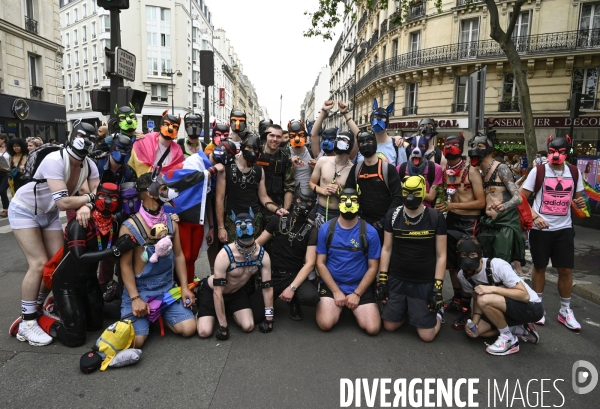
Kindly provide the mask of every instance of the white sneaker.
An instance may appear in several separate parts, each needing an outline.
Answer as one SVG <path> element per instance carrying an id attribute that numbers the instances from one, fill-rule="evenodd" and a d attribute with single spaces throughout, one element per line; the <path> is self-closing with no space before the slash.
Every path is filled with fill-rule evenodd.
<path id="1" fill-rule="evenodd" d="M 559 311 L 558 320 L 560 323 L 564 325 L 569 329 L 577 331 L 581 330 L 581 326 L 577 321 L 574 316 L 572 309 L 566 309 L 565 311 L 561 310 Z"/>
<path id="2" fill-rule="evenodd" d="M 485 349 L 488 354 L 500 356 L 512 354 L 519 352 L 519 344 L 518 340 L 514 341 L 513 339 L 507 339 L 501 335 L 497 339 L 494 344 L 490 345 Z"/>
<path id="3" fill-rule="evenodd" d="M 23 342 L 28 341 L 30 345 L 35 346 L 43 346 L 47 345 L 51 343 L 53 339 L 50 335 L 46 334 L 39 325 L 36 320 L 31 320 L 27 321 L 23 321 L 20 323 L 18 332 L 16 336 L 18 340 Z"/>
<path id="4" fill-rule="evenodd" d="M 546 317 L 545 314 L 544 315 L 540 320 L 535 323 L 537 325 L 544 326 L 545 324 Z"/>

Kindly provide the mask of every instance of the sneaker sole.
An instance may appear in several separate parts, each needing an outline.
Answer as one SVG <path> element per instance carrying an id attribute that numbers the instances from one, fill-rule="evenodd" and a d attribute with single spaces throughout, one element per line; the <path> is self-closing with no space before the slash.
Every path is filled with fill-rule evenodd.
<path id="1" fill-rule="evenodd" d="M 573 327 L 569 325 L 568 324 L 566 320 L 561 316 L 559 314 L 558 318 L 558 322 L 562 324 L 567 328 L 574 331 L 580 331 L 581 329 L 581 327 Z"/>
<path id="2" fill-rule="evenodd" d="M 527 337 L 521 337 L 520 339 L 527 343 L 536 344 L 540 342 L 540 337 L 538 331 L 537 333 L 537 329 L 533 328 L 527 324 L 524 324 L 524 329 L 530 334 L 531 338 Z"/>
<path id="3" fill-rule="evenodd" d="M 502 356 L 514 354 L 519 352 L 519 347 L 518 345 L 514 345 L 506 351 L 502 352 L 493 352 L 486 348 L 486 352 L 491 355 L 498 356 Z"/>
<path id="4" fill-rule="evenodd" d="M 16 337 L 19 341 L 23 342 L 27 341 L 30 345 L 35 346 L 45 346 L 50 344 L 51 342 L 52 344 L 52 339 L 47 343 L 42 343 L 34 342 L 29 340 L 25 337 L 17 333 Z"/>
<path id="5" fill-rule="evenodd" d="M 19 317 L 13 322 L 9 329 L 9 334 L 14 337 L 18 334 L 19 326 L 22 321 L 22 317 Z"/>

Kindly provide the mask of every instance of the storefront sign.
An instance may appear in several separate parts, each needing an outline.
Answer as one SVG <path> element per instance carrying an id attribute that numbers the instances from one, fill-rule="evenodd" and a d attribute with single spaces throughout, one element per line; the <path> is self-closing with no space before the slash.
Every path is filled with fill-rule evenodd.
<path id="1" fill-rule="evenodd" d="M 560 128 L 570 127 L 572 120 L 568 117 L 544 117 L 540 118 L 534 118 L 534 126 L 537 127 Z M 523 120 L 518 116 L 517 118 L 496 118 L 496 128 L 523 128 Z M 574 127 L 600 127 L 600 117 L 582 117 L 574 120 Z"/>
<path id="2" fill-rule="evenodd" d="M 444 129 L 453 128 L 466 129 L 468 126 L 468 119 L 464 118 L 458 119 L 439 119 L 435 120 L 437 127 Z M 388 129 L 417 129 L 418 127 L 419 119 L 414 121 L 409 121 L 393 122 L 389 124 Z"/>
<path id="3" fill-rule="evenodd" d="M 16 118 L 17 118 L 21 120 L 25 120 L 28 118 L 29 114 L 29 106 L 25 100 L 21 99 L 15 99 L 12 106 L 12 112 Z"/>
<path id="4" fill-rule="evenodd" d="M 225 88 L 219 88 L 219 106 L 225 106 Z"/>

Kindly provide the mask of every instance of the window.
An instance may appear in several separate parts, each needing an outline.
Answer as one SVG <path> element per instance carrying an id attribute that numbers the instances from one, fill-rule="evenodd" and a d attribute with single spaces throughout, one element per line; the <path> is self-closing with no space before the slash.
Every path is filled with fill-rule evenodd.
<path id="1" fill-rule="evenodd" d="M 87 40 L 87 27 L 88 26 L 84 25 L 83 24 L 82 29 L 83 42 L 86 42 Z"/>
<path id="2" fill-rule="evenodd" d="M 502 101 L 499 105 L 499 112 L 510 112 L 519 110 L 518 97 L 518 89 L 515 82 L 514 77 L 514 73 L 510 72 L 504 74 L 503 94 Z"/>
<path id="3" fill-rule="evenodd" d="M 98 81 L 98 69 L 99 68 L 95 67 L 93 69 L 93 75 L 94 83 L 97 83 Z"/>
<path id="4" fill-rule="evenodd" d="M 87 5 L 84 3 L 82 6 L 82 17 L 87 17 Z"/>
<path id="5" fill-rule="evenodd" d="M 85 104 L 87 108 L 90 104 L 90 93 L 91 92 L 87 91 L 85 93 Z"/>
<path id="6" fill-rule="evenodd" d="M 198 29 L 195 27 L 193 27 L 192 30 L 192 40 L 195 41 L 197 40 L 198 34 Z"/>
<path id="7" fill-rule="evenodd" d="M 74 8 L 74 21 L 77 22 L 78 20 L 78 9 L 76 8 Z"/>
<path id="8" fill-rule="evenodd" d="M 167 102 L 168 100 L 168 86 L 166 85 L 157 85 L 153 84 L 152 86 L 151 84 L 151 100 L 154 101 L 162 101 Z"/>
<path id="9" fill-rule="evenodd" d="M 108 32 L 110 32 L 110 26 L 111 28 L 110 21 L 110 16 L 103 15 L 101 19 L 103 30 L 103 31 Z"/>
<path id="10" fill-rule="evenodd" d="M 68 97 L 70 109 L 71 108 L 73 107 L 73 99 L 72 94 L 69 94 Z"/>
<path id="11" fill-rule="evenodd" d="M 77 67 L 79 64 L 79 53 L 80 52 L 76 51 L 74 53 L 74 62 Z"/>
<path id="12" fill-rule="evenodd" d="M 513 33 L 511 37 L 518 51 L 526 51 L 528 47 L 530 30 L 531 15 L 531 11 L 526 11 L 519 14 Z"/>
<path id="13" fill-rule="evenodd" d="M 71 62 L 71 56 L 70 54 L 66 54 L 66 58 L 67 68 L 70 68 Z"/>
<path id="14" fill-rule="evenodd" d="M 72 75 L 69 73 L 67 76 L 67 84 L 70 89 L 72 86 Z"/>
<path id="15" fill-rule="evenodd" d="M 78 107 L 81 107 L 81 93 L 79 92 L 76 93 L 76 98 Z"/>
<path id="16" fill-rule="evenodd" d="M 397 57 L 398 53 L 398 40 L 393 40 L 392 43 L 392 55 L 393 57 Z"/>
<path id="17" fill-rule="evenodd" d="M 159 75 L 158 70 L 158 59 L 156 58 L 148 58 L 148 65 L 147 69 L 148 71 L 148 75 Z"/>
<path id="18" fill-rule="evenodd" d="M 385 61 L 386 60 L 387 52 L 386 54 L 387 48 L 384 44 L 382 51 L 382 61 Z"/>
<path id="19" fill-rule="evenodd" d="M 92 45 L 92 56 L 95 61 L 97 58 L 97 45 L 93 44 L 95 45 Z"/>
<path id="20" fill-rule="evenodd" d="M 39 78 L 40 78 L 38 70 L 39 70 L 38 61 L 38 56 L 31 54 L 29 54 L 29 75 L 30 85 L 33 86 L 38 86 L 39 84 Z"/>
<path id="21" fill-rule="evenodd" d="M 77 45 L 78 43 L 78 31 L 76 28 L 73 32 L 73 37 L 74 45 Z"/>
<path id="22" fill-rule="evenodd" d="M 582 8 L 580 20 L 580 30 L 585 30 L 596 29 L 600 28 L 600 3 L 593 4 L 586 4 L 582 5 Z"/>
<path id="23" fill-rule="evenodd" d="M 82 55 L 84 62 L 84 64 L 87 64 L 88 57 L 87 54 L 88 56 L 88 51 L 87 47 L 85 48 L 83 48 Z"/>
<path id="24" fill-rule="evenodd" d="M 161 8 L 160 11 L 160 20 L 165 22 L 169 22 L 170 20 L 170 10 L 168 9 Z"/>
<path id="25" fill-rule="evenodd" d="M 466 112 L 468 108 L 467 101 L 468 93 L 467 95 L 468 89 L 468 76 L 459 76 L 456 80 L 456 94 L 455 103 L 452 110 L 454 112 Z"/>
<path id="26" fill-rule="evenodd" d="M 70 14 L 68 11 L 65 16 L 66 16 L 65 19 L 67 27 L 69 24 L 70 26 Z"/>
<path id="27" fill-rule="evenodd" d="M 89 75 L 88 75 L 89 73 L 87 69 L 85 70 L 84 71 L 84 79 L 85 85 L 88 85 L 89 83 Z"/>
<path id="28" fill-rule="evenodd" d="M 95 38 L 96 34 L 96 22 L 92 22 L 91 25 L 91 30 L 92 38 Z"/>
<path id="29" fill-rule="evenodd" d="M 80 73 L 77 71 L 75 74 L 75 82 L 76 86 L 80 86 L 81 84 L 80 77 Z"/>
<path id="30" fill-rule="evenodd" d="M 460 25 L 459 52 L 459 58 L 476 58 L 477 54 L 477 46 L 479 31 L 479 19 L 471 19 L 467 20 L 462 20 Z"/>
<path id="31" fill-rule="evenodd" d="M 147 33 L 147 37 L 148 45 L 151 46 L 157 46 L 158 44 L 158 39 L 157 41 L 158 36 L 157 33 L 153 33 L 149 32 Z"/>
<path id="32" fill-rule="evenodd" d="M 157 13 L 159 9 L 159 8 L 156 7 L 146 6 L 146 19 L 151 21 L 159 19 L 158 18 Z"/>
<path id="33" fill-rule="evenodd" d="M 409 43 L 409 57 L 408 59 L 409 65 L 418 65 L 418 58 L 420 47 L 420 31 L 410 32 Z"/>
<path id="34" fill-rule="evenodd" d="M 197 86 L 198 84 L 198 71 L 193 71 L 192 76 L 192 80 L 193 86 Z"/>
<path id="35" fill-rule="evenodd" d="M 597 94 L 598 74 L 598 68 L 589 68 L 585 69 L 581 68 L 573 69 L 573 74 L 572 93 L 581 93 L 585 95 L 582 105 L 582 109 L 595 109 L 595 102 Z"/>
<path id="36" fill-rule="evenodd" d="M 65 35 L 65 45 L 68 47 L 70 43 L 70 35 L 71 34 L 67 33 Z"/>
<path id="37" fill-rule="evenodd" d="M 161 72 L 170 71 L 171 69 L 171 62 L 170 60 L 162 59 L 161 62 Z"/>
<path id="38" fill-rule="evenodd" d="M 198 94 L 196 93 L 192 93 L 192 97 L 193 107 L 198 107 L 197 101 L 198 99 Z"/>
<path id="39" fill-rule="evenodd" d="M 170 35 L 165 34 L 161 34 L 161 46 L 164 47 L 170 47 Z"/>
<path id="40" fill-rule="evenodd" d="M 410 83 L 406 85 L 406 95 L 405 106 L 403 114 L 406 115 L 415 115 L 417 112 L 418 85 L 418 84 L 414 83 Z"/>
<path id="41" fill-rule="evenodd" d="M 389 104 L 394 104 L 393 106 L 393 110 L 390 116 L 394 116 L 396 114 L 394 113 L 396 104 L 395 105 L 396 99 L 396 89 L 393 87 L 389 87 L 388 94 L 389 92 Z"/>

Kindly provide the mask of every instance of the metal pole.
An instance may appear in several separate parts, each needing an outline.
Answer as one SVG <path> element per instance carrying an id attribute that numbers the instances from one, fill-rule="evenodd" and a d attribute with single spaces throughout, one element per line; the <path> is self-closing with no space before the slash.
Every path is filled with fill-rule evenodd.
<path id="1" fill-rule="evenodd" d="M 110 9 L 110 22 L 111 26 L 110 28 L 111 32 L 110 37 L 111 46 L 110 48 L 113 54 L 111 58 L 112 59 L 110 79 L 110 108 L 109 115 L 111 119 L 116 119 L 117 116 L 114 110 L 118 103 L 118 88 L 123 86 L 123 79 L 122 79 L 116 75 L 116 61 L 115 48 L 121 46 L 120 29 L 120 9 Z M 109 133 L 113 131 L 109 129 Z"/>
<path id="2" fill-rule="evenodd" d="M 203 123 L 204 127 L 204 142 L 207 146 L 210 142 L 209 125 L 209 99 L 208 101 L 209 93 L 209 86 L 204 85 L 204 92 L 205 96 L 204 101 L 204 119 Z"/>

